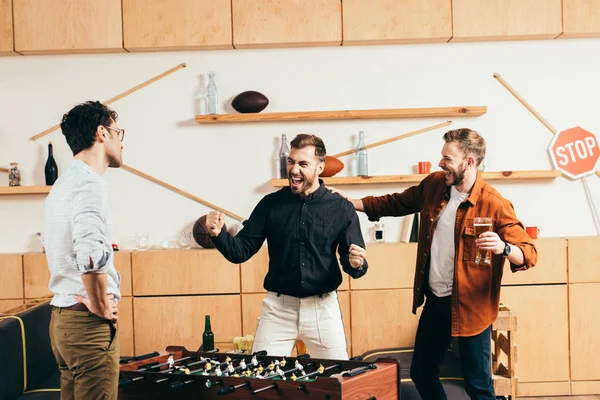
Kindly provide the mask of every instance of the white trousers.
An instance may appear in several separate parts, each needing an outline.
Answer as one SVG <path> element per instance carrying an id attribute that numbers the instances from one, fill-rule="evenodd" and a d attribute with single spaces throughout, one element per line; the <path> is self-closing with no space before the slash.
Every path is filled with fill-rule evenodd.
<path id="1" fill-rule="evenodd" d="M 303 340 L 311 357 L 329 359 L 348 360 L 345 332 L 336 291 L 317 296 L 300 298 L 269 292 L 263 300 L 263 304 L 252 348 L 253 352 L 264 350 L 271 356 L 290 356 L 297 339 Z"/>

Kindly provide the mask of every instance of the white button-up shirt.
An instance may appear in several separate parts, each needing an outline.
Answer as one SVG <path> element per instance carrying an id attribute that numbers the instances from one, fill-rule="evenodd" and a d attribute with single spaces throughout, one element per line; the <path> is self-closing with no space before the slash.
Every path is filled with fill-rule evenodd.
<path id="1" fill-rule="evenodd" d="M 46 200 L 44 238 L 47 260 L 51 275 L 49 288 L 54 294 L 51 304 L 60 307 L 67 307 L 76 304 L 75 295 L 87 296 L 81 277 L 84 273 L 107 273 L 107 294 L 113 294 L 117 302 L 120 298 L 120 277 L 114 266 L 114 256 L 109 232 L 110 226 L 107 183 L 88 165 L 81 160 L 74 160 L 54 184 Z"/>

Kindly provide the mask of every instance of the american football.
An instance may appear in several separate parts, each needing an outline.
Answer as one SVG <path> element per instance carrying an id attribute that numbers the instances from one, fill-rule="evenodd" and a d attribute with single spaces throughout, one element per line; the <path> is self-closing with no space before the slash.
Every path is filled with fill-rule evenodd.
<path id="1" fill-rule="evenodd" d="M 325 167 L 323 171 L 320 175 L 320 177 L 331 177 L 338 173 L 339 172 L 344 168 L 344 165 L 338 158 L 330 156 L 326 156 L 325 163 Z"/>
<path id="2" fill-rule="evenodd" d="M 231 105 L 235 110 L 241 113 L 258 113 L 265 109 L 269 105 L 269 100 L 266 96 L 259 92 L 255 91 L 246 91 L 239 94 L 232 100 Z"/>

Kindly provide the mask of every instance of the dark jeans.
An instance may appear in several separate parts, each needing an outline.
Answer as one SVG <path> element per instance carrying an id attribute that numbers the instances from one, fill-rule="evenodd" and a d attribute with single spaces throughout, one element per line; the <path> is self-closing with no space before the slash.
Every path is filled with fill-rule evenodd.
<path id="1" fill-rule="evenodd" d="M 418 326 L 410 376 L 423 400 L 443 400 L 447 399 L 439 378 L 439 367 L 451 342 L 451 296 L 440 298 L 429 292 Z M 466 390 L 471 399 L 495 399 L 490 365 L 491 349 L 491 326 L 479 334 L 471 337 L 459 337 L 458 342 L 461 366 Z"/>

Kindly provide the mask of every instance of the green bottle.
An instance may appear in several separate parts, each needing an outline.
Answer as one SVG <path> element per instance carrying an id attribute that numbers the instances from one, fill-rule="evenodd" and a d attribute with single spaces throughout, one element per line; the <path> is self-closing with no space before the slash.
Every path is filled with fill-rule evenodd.
<path id="1" fill-rule="evenodd" d="M 212 331 L 211 332 L 211 327 L 210 316 L 206 314 L 205 319 L 205 330 L 202 336 L 202 350 L 205 351 L 210 351 L 214 350 L 214 335 Z"/>

